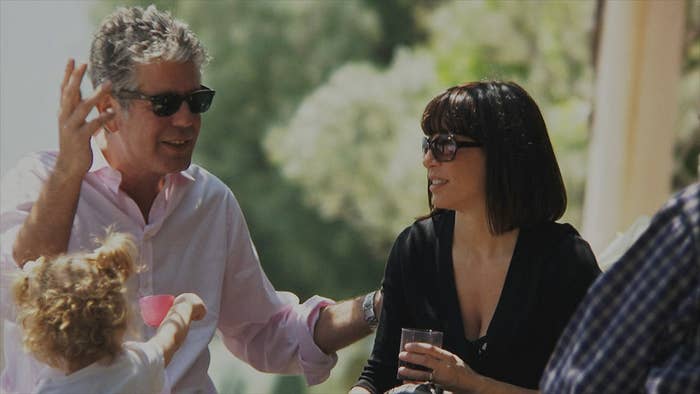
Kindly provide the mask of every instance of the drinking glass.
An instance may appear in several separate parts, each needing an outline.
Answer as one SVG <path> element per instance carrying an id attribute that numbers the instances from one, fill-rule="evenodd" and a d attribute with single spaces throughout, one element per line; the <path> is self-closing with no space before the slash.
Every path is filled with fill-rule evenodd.
<path id="1" fill-rule="evenodd" d="M 152 295 L 141 297 L 139 301 L 140 312 L 144 322 L 151 327 L 158 327 L 167 314 L 167 313 L 172 306 L 174 301 L 174 296 L 169 294 L 160 294 L 156 295 Z"/>
<path id="2" fill-rule="evenodd" d="M 399 352 L 403 351 L 406 344 L 413 342 L 421 342 L 430 344 L 441 348 L 443 339 L 443 333 L 440 331 L 429 329 L 424 329 L 402 328 L 400 346 Z M 431 369 L 418 365 L 399 360 L 399 366 L 404 366 L 412 369 L 426 371 L 432 371 Z M 410 378 L 404 377 L 397 372 L 397 380 L 413 380 Z"/>

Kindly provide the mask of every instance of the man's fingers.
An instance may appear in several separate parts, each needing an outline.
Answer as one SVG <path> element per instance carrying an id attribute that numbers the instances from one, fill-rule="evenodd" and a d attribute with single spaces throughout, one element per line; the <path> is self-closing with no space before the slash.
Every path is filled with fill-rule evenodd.
<path id="1" fill-rule="evenodd" d="M 79 96 L 80 85 L 82 81 L 83 76 L 87 66 L 86 64 L 81 64 L 76 67 L 72 67 L 68 80 L 64 88 L 63 92 L 63 97 L 68 98 Z"/>
<path id="2" fill-rule="evenodd" d="M 75 68 L 74 68 L 70 75 L 69 80 L 62 93 L 62 107 L 66 105 L 70 108 L 74 107 L 81 100 L 80 85 L 87 67 L 87 64 L 82 64 Z"/>
<path id="3" fill-rule="evenodd" d="M 103 125 L 114 117 L 114 112 L 104 112 L 95 118 L 87 122 L 79 129 L 86 134 L 91 136 L 95 134 Z"/>
<path id="4" fill-rule="evenodd" d="M 62 90 L 60 101 L 60 105 L 59 120 L 64 119 L 71 115 L 75 108 L 81 102 L 80 83 L 80 79 L 78 76 L 82 66 L 72 71 L 67 85 Z"/>
<path id="5" fill-rule="evenodd" d="M 110 93 L 111 89 L 111 83 L 108 81 L 98 87 L 98 88 L 92 95 L 92 96 L 76 105 L 69 113 L 69 106 L 65 105 L 62 108 L 59 114 L 59 123 L 67 130 L 80 128 L 85 122 L 86 118 L 90 112 L 104 96 Z"/>
<path id="6" fill-rule="evenodd" d="M 61 85 L 61 92 L 62 94 L 70 78 L 72 72 L 74 68 L 74 63 L 75 63 L 74 59 L 70 58 L 67 63 L 64 72 L 64 76 Z"/>
<path id="7" fill-rule="evenodd" d="M 74 59 L 70 58 L 67 62 L 64 72 L 64 76 L 60 86 L 60 92 L 59 111 L 58 115 L 59 123 L 63 123 L 70 114 L 70 109 L 68 105 L 66 105 L 67 101 L 67 86 L 69 82 L 71 76 L 74 70 L 75 64 Z"/>
<path id="8" fill-rule="evenodd" d="M 66 123 L 77 126 L 83 123 L 90 112 L 105 95 L 109 94 L 111 87 L 111 83 L 106 82 L 101 85 L 98 88 L 91 97 L 79 103 L 74 109 Z"/>
<path id="9" fill-rule="evenodd" d="M 111 89 L 112 85 L 110 81 L 105 81 L 100 85 L 92 95 L 92 96 L 85 100 L 85 101 L 94 103 L 93 104 L 93 105 L 97 103 L 100 99 L 111 92 Z"/>

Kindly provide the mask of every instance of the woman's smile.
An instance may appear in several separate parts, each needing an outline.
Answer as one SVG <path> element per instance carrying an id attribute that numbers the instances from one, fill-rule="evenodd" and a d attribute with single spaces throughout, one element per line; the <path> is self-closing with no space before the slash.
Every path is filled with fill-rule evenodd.
<path id="1" fill-rule="evenodd" d="M 430 184 L 429 188 L 432 193 L 435 193 L 436 189 L 437 191 L 449 182 L 445 179 L 436 177 L 430 177 L 429 180 Z"/>

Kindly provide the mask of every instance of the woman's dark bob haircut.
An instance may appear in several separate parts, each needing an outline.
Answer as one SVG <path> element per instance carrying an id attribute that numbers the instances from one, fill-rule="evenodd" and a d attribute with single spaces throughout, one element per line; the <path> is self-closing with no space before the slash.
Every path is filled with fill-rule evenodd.
<path id="1" fill-rule="evenodd" d="M 470 83 L 449 88 L 429 102 L 424 111 L 421 124 L 424 134 L 431 136 L 440 133 L 451 133 L 468 137 L 482 143 L 486 159 L 485 192 L 489 226 L 492 234 L 500 234 L 516 228 L 525 228 L 559 219 L 566 209 L 567 200 L 565 188 L 542 115 L 536 103 L 524 89 L 514 82 L 487 81 Z M 432 215 L 436 212 L 429 189 L 428 196 Z"/>

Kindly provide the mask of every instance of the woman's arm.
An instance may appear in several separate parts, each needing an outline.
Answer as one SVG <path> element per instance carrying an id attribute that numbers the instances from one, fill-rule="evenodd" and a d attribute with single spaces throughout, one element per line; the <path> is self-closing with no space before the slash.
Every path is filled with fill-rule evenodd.
<path id="1" fill-rule="evenodd" d="M 148 341 L 161 348 L 163 352 L 165 367 L 169 364 L 174 354 L 182 344 L 188 333 L 191 321 L 196 320 L 201 320 L 206 314 L 206 308 L 200 297 L 192 293 L 184 293 L 177 296 L 167 315 L 159 327 L 155 336 Z"/>
<path id="2" fill-rule="evenodd" d="M 454 393 L 475 394 L 534 394 L 538 392 L 502 382 L 477 374 L 459 357 L 449 351 L 424 343 L 409 343 L 399 355 L 400 360 L 426 367 L 432 369 L 432 372 L 421 371 L 401 366 L 398 371 L 402 375 L 420 381 L 431 381 Z"/>
<path id="3" fill-rule="evenodd" d="M 407 253 L 409 241 L 411 242 L 409 228 L 401 233 L 397 238 L 389 255 L 382 283 L 383 293 L 379 323 L 376 334 L 373 349 L 355 385 L 350 392 L 361 394 L 377 392 L 381 393 L 401 383 L 396 377 L 402 320 L 406 319 L 408 314 L 403 289 L 405 285 L 402 268 L 409 264 L 411 256 Z"/>

